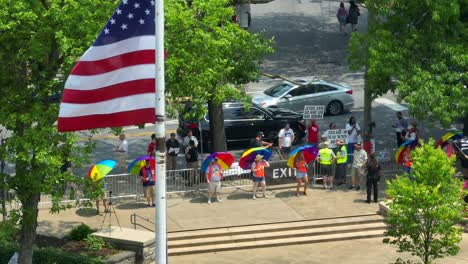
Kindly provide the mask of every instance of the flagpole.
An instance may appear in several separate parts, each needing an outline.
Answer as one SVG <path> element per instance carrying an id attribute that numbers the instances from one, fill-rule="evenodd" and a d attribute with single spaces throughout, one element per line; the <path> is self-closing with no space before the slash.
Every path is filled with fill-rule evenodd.
<path id="1" fill-rule="evenodd" d="M 167 221 L 166 192 L 165 143 L 165 106 L 164 51 L 164 0 L 155 0 L 155 28 L 156 50 L 155 54 L 156 72 L 155 103 L 156 123 L 155 122 L 156 145 L 155 157 L 156 165 L 156 202 L 155 241 L 156 264 L 167 264 L 167 232 L 166 219 Z"/>

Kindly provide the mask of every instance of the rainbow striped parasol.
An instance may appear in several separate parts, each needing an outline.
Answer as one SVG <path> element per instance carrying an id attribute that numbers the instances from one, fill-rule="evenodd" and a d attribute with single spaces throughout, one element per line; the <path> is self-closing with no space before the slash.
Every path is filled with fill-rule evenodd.
<path id="1" fill-rule="evenodd" d="M 311 145 L 307 145 L 296 148 L 292 151 L 289 156 L 287 163 L 288 167 L 295 168 L 296 159 L 298 152 L 302 152 L 304 156 L 304 158 L 307 164 L 311 162 L 316 159 L 319 150 L 318 147 Z"/>
<path id="2" fill-rule="evenodd" d="M 406 147 L 414 148 L 418 145 L 418 141 L 416 140 L 407 140 L 398 148 L 395 154 L 395 159 L 397 163 L 402 163 L 403 161 L 403 154 Z"/>
<path id="3" fill-rule="evenodd" d="M 239 161 L 239 167 L 246 170 L 251 168 L 252 163 L 255 161 L 255 157 L 258 155 L 262 155 L 264 160 L 269 160 L 271 157 L 272 153 L 267 148 L 261 147 L 255 147 L 257 148 L 252 148 L 244 152 L 241 157 Z"/>
<path id="4" fill-rule="evenodd" d="M 201 168 L 201 172 L 204 173 L 210 164 L 215 158 L 221 167 L 224 170 L 228 170 L 231 166 L 235 160 L 233 156 L 228 152 L 215 152 L 207 157 L 203 162 Z"/>
<path id="5" fill-rule="evenodd" d="M 101 179 L 106 175 L 116 166 L 117 162 L 114 160 L 102 160 L 97 163 L 90 168 L 88 172 L 88 176 L 95 182 L 100 180 Z"/>

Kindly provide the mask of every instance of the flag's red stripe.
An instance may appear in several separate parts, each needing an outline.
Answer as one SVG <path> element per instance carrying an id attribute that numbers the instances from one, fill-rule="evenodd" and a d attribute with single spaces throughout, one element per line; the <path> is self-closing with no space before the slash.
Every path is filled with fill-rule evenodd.
<path id="1" fill-rule="evenodd" d="M 65 89 L 62 98 L 62 103 L 88 104 L 100 102 L 117 98 L 134 95 L 146 93 L 155 93 L 155 79 L 141 79 L 128 82 L 121 83 L 93 90 L 83 90 Z"/>
<path id="2" fill-rule="evenodd" d="M 130 111 L 101 115 L 95 115 L 76 117 L 58 117 L 58 131 L 62 132 L 84 130 L 90 129 L 112 127 L 116 127 L 148 123 L 155 123 L 155 108 L 149 108 L 147 109 L 142 109 Z"/>
<path id="3" fill-rule="evenodd" d="M 94 61 L 79 61 L 74 67 L 70 74 L 77 75 L 87 76 L 101 74 L 122 68 L 130 66 L 138 65 L 143 64 L 155 64 L 155 50 L 142 50 L 123 54 L 105 59 Z"/>

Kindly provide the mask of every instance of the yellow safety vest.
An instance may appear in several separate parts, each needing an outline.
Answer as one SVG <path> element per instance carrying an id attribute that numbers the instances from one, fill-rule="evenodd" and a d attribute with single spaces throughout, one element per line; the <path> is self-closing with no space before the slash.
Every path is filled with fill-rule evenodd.
<path id="1" fill-rule="evenodd" d="M 347 149 L 345 145 L 343 145 L 340 150 L 337 151 L 336 156 L 341 156 L 341 152 L 343 151 L 344 153 L 344 157 L 341 157 L 337 159 L 337 164 L 339 164 L 346 163 L 348 158 L 347 155 Z"/>
<path id="2" fill-rule="evenodd" d="M 320 164 L 327 165 L 331 165 L 332 163 L 332 157 L 333 151 L 330 149 L 328 148 L 324 148 L 319 150 L 320 158 Z"/>

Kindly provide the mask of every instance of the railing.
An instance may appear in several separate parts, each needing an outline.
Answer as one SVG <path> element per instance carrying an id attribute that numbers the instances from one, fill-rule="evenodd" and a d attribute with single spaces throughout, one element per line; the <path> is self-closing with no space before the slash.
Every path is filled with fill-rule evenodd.
<path id="1" fill-rule="evenodd" d="M 137 224 L 137 220 L 138 218 L 146 222 L 147 223 L 151 224 L 151 226 L 155 226 L 155 223 L 150 220 L 149 218 L 145 218 L 136 214 L 137 213 L 134 213 L 130 215 L 130 221 L 133 226 L 134 224 L 134 228 L 136 231 L 137 227 L 138 226 L 139 226 L 149 231 L 153 232 L 155 231 L 145 226 L 138 223 Z"/>

